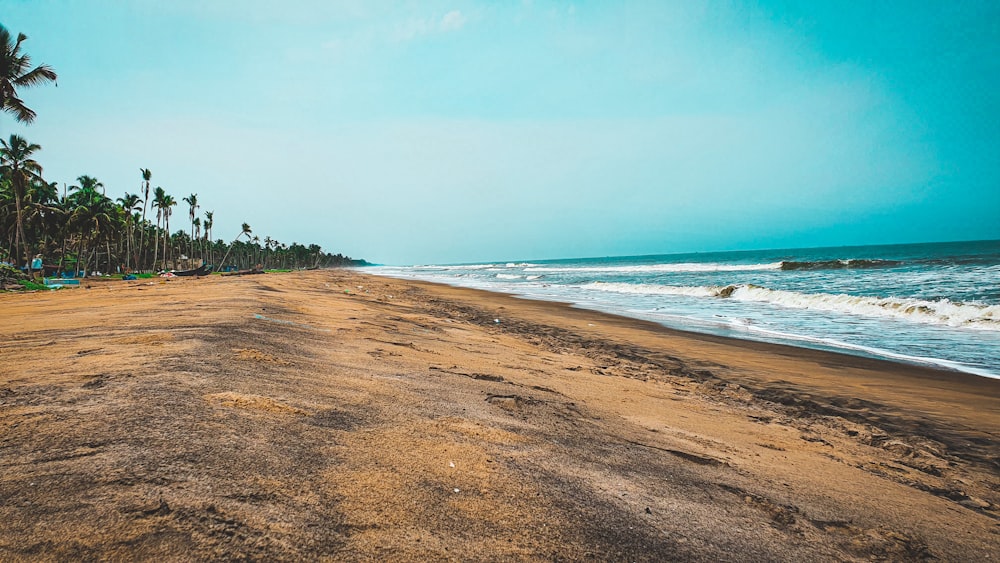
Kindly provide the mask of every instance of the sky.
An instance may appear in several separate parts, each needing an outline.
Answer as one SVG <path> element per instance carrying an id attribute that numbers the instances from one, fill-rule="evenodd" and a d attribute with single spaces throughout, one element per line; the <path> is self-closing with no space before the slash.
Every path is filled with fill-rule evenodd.
<path id="1" fill-rule="evenodd" d="M 47 180 L 71 185 L 83 173 L 101 179 L 111 197 L 140 192 L 140 167 L 177 200 L 195 192 L 203 211 L 215 211 L 214 237 L 232 241 L 245 221 L 261 239 L 320 244 L 326 251 L 396 265 L 987 239 L 1000 238 L 1000 4 L 992 0 L 851 2 L 815 0 L 596 2 L 442 2 L 202 0 L 0 0 L 0 24 L 29 36 L 23 50 L 58 71 L 58 83 L 20 91 L 39 118 L 27 127 L 0 113 L 0 135 L 20 134 L 43 147 L 38 156 Z M 188 209 L 178 207 L 171 227 L 186 229 Z"/>

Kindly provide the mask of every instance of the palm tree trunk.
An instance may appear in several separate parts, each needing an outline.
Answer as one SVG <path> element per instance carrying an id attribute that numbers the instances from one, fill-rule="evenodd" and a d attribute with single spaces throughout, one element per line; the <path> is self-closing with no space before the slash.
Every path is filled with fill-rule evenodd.
<path id="1" fill-rule="evenodd" d="M 86 269 L 81 268 L 83 265 L 84 238 L 81 234 L 81 236 L 78 248 L 77 259 L 74 273 L 74 277 L 77 277 L 82 270 L 83 273 L 83 277 L 86 277 Z"/>
<path id="2" fill-rule="evenodd" d="M 135 243 L 135 230 L 136 226 L 133 224 L 131 232 L 132 236 L 132 241 L 133 255 L 135 264 L 135 268 L 137 271 L 141 269 L 140 255 L 141 251 L 141 243 L 138 247 Z"/>
<path id="3" fill-rule="evenodd" d="M 131 254 L 132 248 L 131 241 L 131 237 L 130 220 L 127 219 L 126 221 L 124 237 L 125 255 L 125 263 L 124 265 L 127 270 L 130 266 L 131 262 Z"/>
<path id="4" fill-rule="evenodd" d="M 62 246 L 59 263 L 58 269 L 60 273 L 63 271 L 63 267 L 65 259 L 66 247 L 68 237 L 64 236 Z"/>
<path id="5" fill-rule="evenodd" d="M 154 254 L 153 261 L 151 267 L 152 271 L 156 269 L 156 263 L 158 258 L 159 240 L 159 229 L 160 221 L 158 217 L 156 228 L 155 231 Z"/>
<path id="6" fill-rule="evenodd" d="M 15 193 L 15 199 L 17 219 L 17 234 L 16 236 L 22 246 L 23 253 L 26 263 L 27 270 L 29 278 L 33 278 L 33 274 L 31 268 L 31 258 L 29 255 L 29 251 L 26 237 L 24 232 L 23 217 L 23 210 L 21 196 L 19 193 Z"/>
<path id="7" fill-rule="evenodd" d="M 136 254 L 137 258 L 137 268 L 140 269 L 145 265 L 145 259 L 148 258 L 148 252 L 146 252 L 145 243 L 145 239 L 146 231 L 145 227 L 146 221 L 146 213 L 149 196 L 149 186 L 147 182 L 145 185 L 145 190 L 143 202 L 143 211 L 141 224 L 142 226 L 142 230 L 140 236 L 140 243 L 138 251 Z M 139 254 L 141 251 L 143 258 L 143 264 L 138 264 L 139 260 Z M 154 265 L 155 263 L 155 257 L 154 259 Z"/>
<path id="8" fill-rule="evenodd" d="M 169 231 L 169 218 L 165 217 L 164 223 L 165 227 L 163 237 L 163 248 L 162 265 L 162 269 L 166 269 L 168 247 Z"/>

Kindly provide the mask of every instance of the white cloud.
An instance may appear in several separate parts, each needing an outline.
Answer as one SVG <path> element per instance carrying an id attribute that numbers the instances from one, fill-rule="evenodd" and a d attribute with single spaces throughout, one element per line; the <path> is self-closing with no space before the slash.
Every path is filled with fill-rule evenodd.
<path id="1" fill-rule="evenodd" d="M 389 35 L 393 41 L 400 42 L 409 41 L 424 36 L 457 31 L 465 25 L 467 19 L 458 9 L 449 12 L 439 19 L 427 18 L 414 18 L 395 26 Z"/>
<path id="2" fill-rule="evenodd" d="M 439 27 L 443 32 L 457 30 L 463 27 L 467 20 L 463 14 L 457 10 L 446 13 L 441 20 Z"/>
<path id="3" fill-rule="evenodd" d="M 417 18 L 400 23 L 394 26 L 389 35 L 391 40 L 397 42 L 405 42 L 430 33 L 431 27 L 427 19 L 421 18 Z"/>

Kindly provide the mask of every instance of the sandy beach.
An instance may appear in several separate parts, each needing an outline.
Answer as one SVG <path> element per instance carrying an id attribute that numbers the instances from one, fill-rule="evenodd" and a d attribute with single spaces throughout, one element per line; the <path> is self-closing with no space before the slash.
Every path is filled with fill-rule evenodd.
<path id="1" fill-rule="evenodd" d="M 1000 555 L 1000 380 L 823 352 L 676 332 L 651 323 L 499 294 L 329 270 L 239 277 L 91 282 L 79 289 L 0 296 L 0 560 L 488 560 L 754 561 L 985 560 Z"/>

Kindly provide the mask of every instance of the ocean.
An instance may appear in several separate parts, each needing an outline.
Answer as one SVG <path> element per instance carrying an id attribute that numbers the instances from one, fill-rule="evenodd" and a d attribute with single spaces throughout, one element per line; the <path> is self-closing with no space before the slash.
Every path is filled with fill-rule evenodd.
<path id="1" fill-rule="evenodd" d="M 580 307 L 657 322 L 671 328 L 743 339 L 780 343 L 951 369 L 1000 379 L 1000 241 L 967 242 L 699 253 L 578 259 L 539 260 L 449 265 L 381 266 L 365 268 L 366 272 L 515 294 L 526 298 L 568 302 Z"/>

